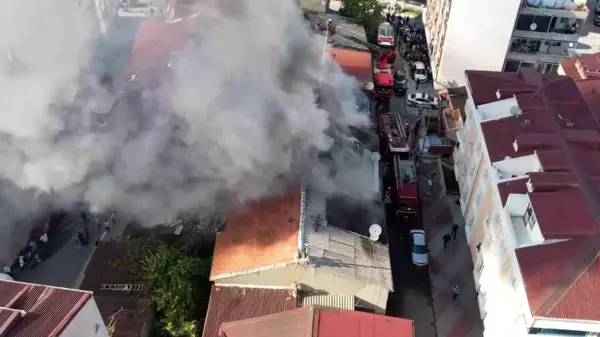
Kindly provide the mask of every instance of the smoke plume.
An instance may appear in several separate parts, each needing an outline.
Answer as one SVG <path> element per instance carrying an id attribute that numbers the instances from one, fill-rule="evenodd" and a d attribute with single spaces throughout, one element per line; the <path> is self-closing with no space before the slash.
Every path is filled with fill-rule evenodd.
<path id="1" fill-rule="evenodd" d="M 157 224 L 174 218 L 179 212 L 192 210 L 208 212 L 283 191 L 284 185 L 299 179 L 316 181 L 325 192 L 334 194 L 342 192 L 329 170 L 319 161 L 318 155 L 331 147 L 333 136 L 347 131 L 348 126 L 366 123 L 368 117 L 356 111 L 356 83 L 329 60 L 322 62 L 323 37 L 309 32 L 294 1 L 253 0 L 203 1 L 198 17 L 168 24 L 186 26 L 189 34 L 184 47 L 161 64 L 137 71 L 139 65 L 130 64 L 130 75 L 121 70 L 122 78 L 107 75 L 107 68 L 99 67 L 98 56 L 120 54 L 109 48 L 124 48 L 118 43 L 98 45 L 100 41 L 119 34 L 102 36 L 92 2 L 65 0 L 41 1 L 4 1 L 0 7 L 0 50 L 6 54 L 0 62 L 0 109 L 4 117 L 0 120 L 0 176 L 14 188 L 2 189 L 3 198 L 10 201 L 1 204 L 3 234 L 10 233 L 19 214 L 49 198 L 68 204 L 84 201 L 97 211 L 115 208 L 136 218 L 143 224 Z M 352 168 L 352 179 L 342 179 L 348 193 L 359 194 L 365 182 L 353 190 L 352 183 L 361 180 L 356 166 Z M 364 180 L 371 182 L 373 176 L 367 175 Z"/>

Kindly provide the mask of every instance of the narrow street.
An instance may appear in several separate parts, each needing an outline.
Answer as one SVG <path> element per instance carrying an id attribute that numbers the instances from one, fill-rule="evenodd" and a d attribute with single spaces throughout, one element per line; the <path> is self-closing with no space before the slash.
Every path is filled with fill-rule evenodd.
<path id="1" fill-rule="evenodd" d="M 438 161 L 427 157 L 417 167 L 417 175 L 421 209 L 416 220 L 409 222 L 397 219 L 393 205 L 386 205 L 386 218 L 394 287 L 394 292 L 389 296 L 387 315 L 412 319 L 415 323 L 415 337 L 482 337 L 483 331 L 472 274 L 473 267 L 468 246 L 465 239 L 464 224 L 460 208 L 456 203 L 457 196 L 446 196 L 444 188 L 443 175 L 438 165 Z M 436 92 L 430 82 L 417 85 L 411 77 L 410 67 L 400 54 L 396 61 L 395 69 L 402 71 L 407 79 L 407 90 L 404 96 L 395 96 L 386 104 L 396 117 L 409 122 L 413 127 L 419 113 L 419 109 L 407 107 L 405 96 L 418 91 L 437 96 Z M 411 229 L 425 229 L 429 251 L 429 265 L 424 268 L 413 265 L 411 259 L 411 246 L 409 235 Z M 450 232 L 454 224 L 460 225 L 456 238 L 449 243 L 446 250 L 443 246 L 443 235 Z M 460 294 L 456 300 L 451 299 L 453 286 L 459 286 Z M 384 177 L 384 187 L 395 184 L 394 177 Z M 427 182 L 435 171 L 437 177 L 430 188 Z M 383 157 L 391 167 L 387 171 L 393 175 L 391 159 Z M 424 112 L 435 114 L 436 110 Z M 428 123 L 424 121 L 423 126 L 427 127 Z"/>

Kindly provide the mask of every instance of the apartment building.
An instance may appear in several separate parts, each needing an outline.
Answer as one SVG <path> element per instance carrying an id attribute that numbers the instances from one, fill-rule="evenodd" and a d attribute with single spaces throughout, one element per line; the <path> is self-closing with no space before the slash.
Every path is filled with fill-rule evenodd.
<path id="1" fill-rule="evenodd" d="M 458 132 L 459 146 L 455 153 L 455 173 L 460 186 L 462 211 L 466 220 L 465 228 L 474 266 L 473 275 L 477 289 L 480 313 L 485 327 L 485 336 L 526 336 L 539 335 L 596 336 L 600 331 L 600 308 L 597 304 L 600 297 L 600 261 L 598 257 L 600 246 L 600 150 L 600 126 L 572 78 L 542 75 L 534 69 L 525 67 L 514 73 L 503 72 L 466 71 L 467 100 L 464 109 L 463 128 Z"/>
<path id="2" fill-rule="evenodd" d="M 502 1 L 484 0 L 475 2 L 467 0 L 429 0 L 425 17 L 425 29 L 430 54 L 432 73 L 437 87 L 465 85 L 464 70 L 508 71 L 513 72 L 526 67 L 533 67 L 546 74 L 557 74 L 559 61 L 573 56 L 581 29 L 588 14 L 585 2 L 533 0 L 506 0 Z"/>

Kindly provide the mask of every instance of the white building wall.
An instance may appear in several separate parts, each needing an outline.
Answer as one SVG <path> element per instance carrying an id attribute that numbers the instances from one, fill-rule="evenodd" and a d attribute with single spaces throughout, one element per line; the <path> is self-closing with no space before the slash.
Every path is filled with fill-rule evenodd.
<path id="1" fill-rule="evenodd" d="M 467 0 L 453 0 L 450 12 L 444 45 L 437 80 L 439 82 L 454 82 L 460 86 L 466 84 L 465 70 L 478 70 L 501 71 L 503 66 L 519 8 L 520 0 L 481 0 L 477 1 Z"/>
<path id="2" fill-rule="evenodd" d="M 494 172 L 480 124 L 482 119 L 472 100 L 469 87 L 467 88 L 469 96 L 467 104 L 467 119 L 459 139 L 480 143 L 481 152 L 475 154 L 471 160 L 464 158 L 471 155 L 468 150 L 457 151 L 462 158 L 457 161 L 466 160 L 470 163 L 475 161 L 479 167 L 475 177 L 457 177 L 467 181 L 463 184 L 460 180 L 458 184 L 468 189 L 460 193 L 468 195 L 463 210 L 470 232 L 468 236 L 475 268 L 473 273 L 479 296 L 478 300 L 484 326 L 484 337 L 527 336 L 527 326 L 531 326 L 532 318 L 530 314 L 523 281 L 515 254 L 517 243 L 508 210 L 503 206 L 498 189 L 499 178 Z M 483 244 L 479 252 L 473 248 L 479 243 Z M 477 202 L 477 196 L 482 193 L 483 201 Z M 461 148 L 469 145 L 461 143 Z"/>
<path id="3" fill-rule="evenodd" d="M 60 335 L 60 337 L 109 337 L 107 329 L 104 323 L 94 298 L 92 297 L 83 307 Z"/>

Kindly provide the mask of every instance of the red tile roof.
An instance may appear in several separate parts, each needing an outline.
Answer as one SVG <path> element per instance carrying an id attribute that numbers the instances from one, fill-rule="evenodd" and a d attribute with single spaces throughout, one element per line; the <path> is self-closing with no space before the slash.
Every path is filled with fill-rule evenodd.
<path id="1" fill-rule="evenodd" d="M 291 290 L 281 290 L 235 287 L 223 287 L 215 285 L 212 288 L 206 317 L 202 337 L 217 337 L 222 323 L 235 321 L 269 315 L 297 308 L 297 299 L 293 294 Z"/>
<path id="2" fill-rule="evenodd" d="M 598 259 L 598 250 L 600 246 L 599 236 L 574 239 L 560 242 L 522 248 L 516 250 L 517 256 L 521 269 L 531 311 L 534 316 L 539 316 L 553 318 L 591 320 L 600 321 L 600 302 L 595 299 L 600 298 L 600 265 Z"/>
<path id="3" fill-rule="evenodd" d="M 580 91 L 583 95 L 588 104 L 592 110 L 597 120 L 600 120 L 600 78 L 592 78 L 594 79 L 580 80 L 576 80 L 576 83 Z"/>
<path id="4" fill-rule="evenodd" d="M 191 29 L 194 25 L 195 21 L 186 19 L 173 22 L 167 22 L 159 20 L 148 19 L 142 21 L 134 41 L 131 51 L 131 59 L 126 72 L 131 75 L 136 74 L 136 76 L 156 70 L 165 69 L 169 63 L 171 52 L 176 51 L 184 47 L 190 35 Z"/>
<path id="5" fill-rule="evenodd" d="M 220 337 L 249 337 L 253 336 L 270 337 L 277 337 L 281 336 L 292 337 L 387 337 L 391 336 L 406 337 L 414 337 L 413 321 L 405 319 L 348 310 L 315 306 L 301 308 L 268 316 L 223 324 Z"/>
<path id="6" fill-rule="evenodd" d="M 328 52 L 334 61 L 336 61 L 345 73 L 355 77 L 358 82 L 372 82 L 372 64 L 371 53 L 367 51 L 359 51 L 340 48 L 328 48 Z"/>
<path id="7" fill-rule="evenodd" d="M 541 231 L 545 239 L 566 239 L 567 241 L 517 249 L 519 264 L 525 283 L 531 311 L 536 316 L 600 320 L 600 308 L 594 304 L 576 306 L 576 301 L 597 303 L 600 298 L 600 290 L 590 292 L 590 288 L 600 282 L 596 261 L 600 247 L 598 239 L 600 232 L 600 128 L 596 117 L 590 108 L 595 106 L 587 102 L 571 77 L 541 75 L 533 69 L 525 69 L 517 73 L 496 73 L 477 71 L 466 71 L 474 102 L 478 105 L 497 101 L 496 91 L 500 91 L 502 99 L 515 96 L 523 114 L 519 117 L 511 117 L 482 123 L 482 131 L 492 161 L 502 160 L 505 156 L 516 157 L 536 152 L 543 171 L 530 173 L 529 178 L 498 184 L 499 192 L 504 203 L 510 193 L 528 194 Z M 525 183 L 530 179 L 534 191 L 528 193 Z M 515 151 L 512 144 L 515 140 L 519 149 Z"/>
<path id="8" fill-rule="evenodd" d="M 225 230 L 217 235 L 214 252 L 211 273 L 211 279 L 228 274 L 247 271 L 293 261 L 298 248 L 298 235 L 300 223 L 301 192 L 299 188 L 289 196 L 277 197 L 251 202 L 247 205 L 247 210 L 229 213 Z"/>
<path id="9" fill-rule="evenodd" d="M 498 184 L 499 194 L 504 206 L 506 202 L 510 194 L 525 194 L 528 192 L 526 183 L 528 180 L 527 178 L 517 179 L 503 182 Z"/>
<path id="10" fill-rule="evenodd" d="M 58 337 L 82 308 L 92 297 L 91 292 L 10 281 L 0 280 L 0 287 L 0 323 L 0 330 L 5 337 Z M 24 311 L 25 315 L 17 318 L 9 309 Z"/>
<path id="11" fill-rule="evenodd" d="M 573 78 L 577 80 L 581 79 L 596 78 L 600 77 L 600 53 L 596 53 L 592 54 L 588 54 L 582 55 L 578 57 L 561 61 L 560 64 L 564 71 L 565 75 Z"/>

